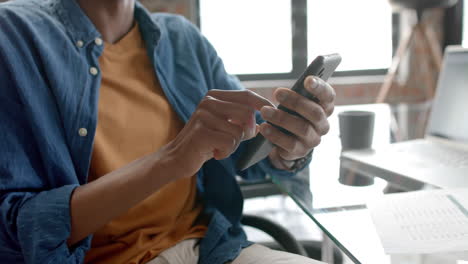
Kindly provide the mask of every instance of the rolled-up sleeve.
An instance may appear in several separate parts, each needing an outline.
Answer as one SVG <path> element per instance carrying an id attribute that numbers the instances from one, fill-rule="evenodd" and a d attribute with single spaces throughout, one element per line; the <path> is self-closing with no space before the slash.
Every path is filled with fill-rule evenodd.
<path id="1" fill-rule="evenodd" d="M 68 247 L 66 241 L 70 233 L 70 206 L 69 208 L 70 196 L 77 185 L 69 185 L 37 193 L 17 192 L 13 192 L 3 195 L 0 208 L 1 212 L 2 227 L 2 236 L 6 235 L 9 237 L 2 237 L 2 241 L 9 241 L 9 245 L 5 245 L 5 253 L 0 252 L 0 256 L 4 254 L 6 259 L 12 259 L 22 256 L 24 263 L 82 263 L 86 252 L 89 248 L 90 244 L 90 237 L 89 237 L 77 244 L 72 248 Z"/>

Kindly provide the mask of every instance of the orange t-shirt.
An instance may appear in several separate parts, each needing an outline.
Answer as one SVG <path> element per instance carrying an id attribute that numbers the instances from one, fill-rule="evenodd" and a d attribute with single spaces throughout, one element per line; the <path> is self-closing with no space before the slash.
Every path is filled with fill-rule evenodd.
<path id="1" fill-rule="evenodd" d="M 148 56 L 139 28 L 136 24 L 125 37 L 115 44 L 105 44 L 104 51 L 99 60 L 102 77 L 99 100 L 98 124 L 96 133 L 89 177 L 90 182 L 124 166 L 134 160 L 156 151 L 174 138 L 180 131 L 184 125 L 172 108 L 164 94 Z M 165 186 L 131 209 L 123 215 L 113 220 L 93 235 L 92 247 L 85 259 L 85 263 L 145 263 L 154 258 L 166 249 L 185 239 L 203 237 L 207 228 L 200 220 L 203 207 L 197 198 L 196 177 L 181 179 Z M 156 171 L 153 177 L 159 177 Z"/>

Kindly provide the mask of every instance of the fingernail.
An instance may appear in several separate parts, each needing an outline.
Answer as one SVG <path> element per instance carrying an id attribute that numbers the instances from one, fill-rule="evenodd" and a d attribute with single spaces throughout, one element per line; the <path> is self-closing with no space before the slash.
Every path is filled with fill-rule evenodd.
<path id="1" fill-rule="evenodd" d="M 263 107 L 262 112 L 263 117 L 267 119 L 271 119 L 273 117 L 274 113 L 274 112 L 273 108 L 269 107 Z"/>
<path id="2" fill-rule="evenodd" d="M 278 91 L 277 97 L 278 101 L 280 101 L 281 102 L 286 100 L 288 96 L 288 93 L 284 91 L 280 91 L 279 93 Z"/>
<path id="3" fill-rule="evenodd" d="M 319 85 L 320 81 L 317 77 L 313 77 L 312 79 L 312 83 L 310 84 L 310 88 L 312 89 L 316 89 Z"/>

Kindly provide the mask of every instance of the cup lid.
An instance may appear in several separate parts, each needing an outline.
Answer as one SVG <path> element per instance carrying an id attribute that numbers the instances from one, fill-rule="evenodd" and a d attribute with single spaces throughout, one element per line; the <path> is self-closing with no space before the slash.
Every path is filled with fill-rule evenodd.
<path id="1" fill-rule="evenodd" d="M 354 110 L 351 110 L 347 111 L 343 111 L 338 114 L 340 116 L 371 116 L 376 114 L 372 111 L 366 111 Z"/>

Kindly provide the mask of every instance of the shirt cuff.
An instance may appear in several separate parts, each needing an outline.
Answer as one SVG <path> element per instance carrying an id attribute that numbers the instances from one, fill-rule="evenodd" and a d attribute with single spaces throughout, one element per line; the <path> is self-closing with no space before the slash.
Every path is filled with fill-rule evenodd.
<path id="1" fill-rule="evenodd" d="M 25 202 L 19 211 L 17 219 L 18 237 L 26 263 L 82 263 L 86 252 L 90 248 L 91 240 L 91 235 L 83 240 L 72 248 L 69 248 L 67 244 L 71 229 L 70 200 L 74 189 L 80 185 L 68 185 L 62 187 L 39 193 Z"/>

